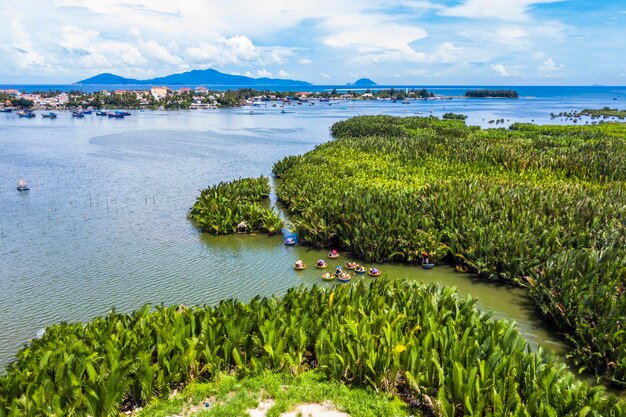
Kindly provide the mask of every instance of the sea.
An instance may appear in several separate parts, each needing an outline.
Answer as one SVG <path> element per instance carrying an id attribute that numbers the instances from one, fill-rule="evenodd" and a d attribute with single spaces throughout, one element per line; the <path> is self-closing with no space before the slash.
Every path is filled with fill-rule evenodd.
<path id="1" fill-rule="evenodd" d="M 626 108 L 626 87 L 488 87 L 517 89 L 520 99 L 465 99 L 415 101 L 408 104 L 369 100 L 319 102 L 281 107 L 281 103 L 269 103 L 261 107 L 183 111 L 134 111 L 125 119 L 111 119 L 93 114 L 77 120 L 68 112 L 59 112 L 58 119 L 20 118 L 14 113 L 0 113 L 0 373 L 21 348 L 50 325 L 65 321 L 85 321 L 114 309 L 127 313 L 146 305 L 212 305 L 225 298 L 249 299 L 256 295 L 281 294 L 296 285 L 324 285 L 317 270 L 294 271 L 291 264 L 299 258 L 312 265 L 319 258 L 325 258 L 325 252 L 304 247 L 286 247 L 281 237 L 239 235 L 216 237 L 203 234 L 185 216 L 203 187 L 246 176 L 271 175 L 272 164 L 287 155 L 302 154 L 331 139 L 329 128 L 334 122 L 358 115 L 440 116 L 447 112 L 467 114 L 467 124 L 503 128 L 517 122 L 573 124 L 567 117 L 552 118 L 549 114 L 601 107 Z M 517 322 L 521 331 L 532 343 L 562 355 L 568 348 L 558 332 L 546 325 L 521 289 L 484 282 L 440 264 L 429 272 L 409 265 L 377 265 L 389 279 L 410 279 L 456 286 L 461 294 L 477 296 L 481 308 Z M 13 88 L 21 91 L 118 89 L 130 86 L 4 86 L 0 89 Z M 461 96 L 469 86 L 407 86 L 428 89 L 442 96 Z M 347 86 L 310 86 L 297 90 L 326 91 Z M 30 191 L 18 192 L 15 185 L 22 177 L 30 183 Z M 273 193 L 269 203 L 281 210 Z M 344 253 L 340 262 L 350 259 L 350 254 Z"/>
<path id="2" fill-rule="evenodd" d="M 626 86 L 502 86 L 496 85 L 490 86 L 454 85 L 443 86 L 439 85 L 379 85 L 368 87 L 359 87 L 347 85 L 273 86 L 262 86 L 205 85 L 208 89 L 218 91 L 235 90 L 241 88 L 253 88 L 261 91 L 300 92 L 329 92 L 335 89 L 341 92 L 350 91 L 361 91 L 370 90 L 374 91 L 393 88 L 402 90 L 411 89 L 426 89 L 440 96 L 463 96 L 467 90 L 476 89 L 511 89 L 517 91 L 522 98 L 544 99 L 569 98 L 608 100 L 624 100 L 626 96 Z M 56 85 L 49 84 L 31 85 L 0 84 L 0 90 L 7 89 L 12 89 L 28 93 L 44 91 L 58 91 L 62 92 L 77 91 L 88 93 L 105 90 L 109 91 L 118 90 L 149 90 L 151 85 L 82 85 L 78 84 Z M 174 91 L 184 86 L 193 89 L 201 85 L 169 85 Z"/>

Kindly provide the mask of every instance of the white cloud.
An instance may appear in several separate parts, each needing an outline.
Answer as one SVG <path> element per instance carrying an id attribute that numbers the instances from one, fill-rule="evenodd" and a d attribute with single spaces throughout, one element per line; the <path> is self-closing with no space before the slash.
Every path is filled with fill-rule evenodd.
<path id="1" fill-rule="evenodd" d="M 326 73 L 322 72 L 321 74 L 320 72 L 321 77 L 325 79 L 329 79 L 332 77 Z"/>
<path id="2" fill-rule="evenodd" d="M 313 61 L 307 58 L 300 58 L 298 62 L 299 64 L 308 65 L 309 65 L 313 63 Z"/>
<path id="3" fill-rule="evenodd" d="M 467 18 L 474 19 L 488 19 L 514 21 L 519 21 L 528 19 L 527 10 L 537 4 L 553 3 L 563 0 L 465 0 L 462 4 L 439 11 L 441 15 Z"/>
<path id="4" fill-rule="evenodd" d="M 557 65 L 551 58 L 547 58 L 538 68 L 542 71 L 549 71 L 549 72 L 558 70 L 564 68 L 564 65 Z"/>
<path id="5" fill-rule="evenodd" d="M 510 75 L 506 68 L 501 64 L 493 64 L 489 67 L 501 76 L 503 77 L 507 77 L 510 76 Z"/>
<path id="6" fill-rule="evenodd" d="M 282 69 L 278 71 L 277 76 L 279 78 L 292 78 L 293 76 L 293 75 L 286 71 Z"/>
<path id="7" fill-rule="evenodd" d="M 341 16 L 330 18 L 325 24 L 331 34 L 326 36 L 322 40 L 324 44 L 333 48 L 349 49 L 356 53 L 355 62 L 364 63 L 376 63 L 403 60 L 418 61 L 425 59 L 424 54 L 415 50 L 410 44 L 427 36 L 427 31 L 417 27 L 386 21 L 379 16 L 364 16 L 349 20 Z M 372 30 L 375 26 L 376 30 Z"/>
<path id="8" fill-rule="evenodd" d="M 267 77 L 267 78 L 272 77 L 272 73 L 271 72 L 266 70 L 267 69 L 261 69 L 254 72 L 250 71 L 247 71 L 243 74 L 248 77 L 260 78 Z"/>
<path id="9" fill-rule="evenodd" d="M 293 48 L 282 47 L 278 46 L 274 47 L 259 47 L 255 46 L 251 39 L 243 35 L 239 35 L 228 38 L 219 36 L 212 41 L 205 41 L 193 46 L 187 47 L 185 53 L 186 58 L 193 63 L 200 64 L 206 66 L 219 66 L 231 64 L 238 65 L 265 64 L 267 65 L 276 64 L 284 64 L 290 58 L 295 55 Z"/>

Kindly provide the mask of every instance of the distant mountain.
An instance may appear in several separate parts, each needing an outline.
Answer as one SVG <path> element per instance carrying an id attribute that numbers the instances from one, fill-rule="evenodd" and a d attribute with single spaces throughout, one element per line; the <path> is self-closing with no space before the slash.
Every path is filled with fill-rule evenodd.
<path id="1" fill-rule="evenodd" d="M 103 73 L 93 77 L 80 81 L 74 84 L 108 84 L 112 85 L 119 84 L 142 84 L 142 81 L 139 80 L 126 78 L 112 74 L 108 73 Z"/>
<path id="2" fill-rule="evenodd" d="M 348 83 L 347 85 L 360 87 L 375 86 L 378 84 L 376 83 L 370 79 L 366 78 L 362 78 L 360 79 L 359 79 L 353 83 Z"/>
<path id="3" fill-rule="evenodd" d="M 110 84 L 115 84 L 119 85 L 128 84 L 153 85 L 223 85 L 247 87 L 258 86 L 304 86 L 311 85 L 310 83 L 303 81 L 283 79 L 261 78 L 253 78 L 244 76 L 225 74 L 213 69 L 207 69 L 205 70 L 197 70 L 145 80 L 139 80 L 126 78 L 111 74 L 105 73 L 80 81 L 74 84 L 95 84 L 99 85 Z"/>

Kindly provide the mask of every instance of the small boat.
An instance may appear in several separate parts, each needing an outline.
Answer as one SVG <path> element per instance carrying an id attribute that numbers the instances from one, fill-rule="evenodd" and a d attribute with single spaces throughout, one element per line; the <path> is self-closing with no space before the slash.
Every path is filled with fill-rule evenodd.
<path id="1" fill-rule="evenodd" d="M 321 269 L 323 269 L 327 267 L 329 265 L 323 260 L 321 259 L 316 262 L 316 268 Z"/>
<path id="2" fill-rule="evenodd" d="M 92 110 L 84 110 L 86 111 L 82 111 L 82 112 L 84 115 L 88 115 L 92 114 Z"/>
<path id="3" fill-rule="evenodd" d="M 17 190 L 21 192 L 23 191 L 27 191 L 29 190 L 29 186 L 27 182 L 23 179 L 22 179 L 18 182 L 17 186 Z"/>
<path id="4" fill-rule="evenodd" d="M 355 270 L 358 265 L 354 262 L 346 262 L 345 267 L 346 269 L 351 270 Z"/>
<path id="5" fill-rule="evenodd" d="M 456 272 L 463 273 L 467 273 L 468 271 L 467 267 L 463 266 L 464 265 L 457 264 L 455 267 Z"/>
<path id="6" fill-rule="evenodd" d="M 409 100 L 406 100 L 402 101 L 402 104 L 410 104 L 410 101 Z"/>
<path id="7" fill-rule="evenodd" d="M 335 278 L 335 276 L 329 272 L 327 272 L 321 276 L 324 281 L 333 281 Z"/>
<path id="8" fill-rule="evenodd" d="M 72 112 L 72 117 L 79 118 L 83 118 L 84 116 L 85 115 L 81 112 Z"/>
<path id="9" fill-rule="evenodd" d="M 32 112 L 28 111 L 24 111 L 22 112 L 18 112 L 17 114 L 19 118 L 33 118 L 37 116 Z"/>
<path id="10" fill-rule="evenodd" d="M 333 250 L 328 253 L 328 257 L 332 259 L 335 259 L 339 257 L 340 255 L 337 251 L 333 249 Z"/>
<path id="11" fill-rule="evenodd" d="M 376 268 L 370 268 L 368 271 L 368 275 L 372 277 L 377 277 L 381 275 L 381 271 Z"/>
<path id="12" fill-rule="evenodd" d="M 108 115 L 107 112 L 103 111 L 96 111 L 96 115 L 99 116 L 106 116 Z"/>
<path id="13" fill-rule="evenodd" d="M 58 114 L 51 112 L 47 114 L 41 114 L 42 118 L 56 119 Z"/>
<path id="14" fill-rule="evenodd" d="M 347 273 L 343 272 L 336 278 L 341 282 L 348 282 L 351 280 L 351 276 Z"/>
<path id="15" fill-rule="evenodd" d="M 106 115 L 110 118 L 118 118 L 120 119 L 125 117 L 124 114 L 116 112 L 110 112 Z"/>
<path id="16" fill-rule="evenodd" d="M 0 112 L 4 113 L 8 113 L 12 112 L 12 108 L 2 108 L 4 109 L 0 109 Z"/>
<path id="17" fill-rule="evenodd" d="M 359 265 L 355 268 L 355 273 L 358 274 L 365 274 L 366 270 L 363 266 Z"/>
<path id="18" fill-rule="evenodd" d="M 427 269 L 431 269 L 436 265 L 433 263 L 422 263 L 422 268 Z"/>
<path id="19" fill-rule="evenodd" d="M 287 238 L 284 240 L 284 244 L 288 246 L 292 246 L 296 244 L 296 240 L 293 238 Z"/>
<path id="20" fill-rule="evenodd" d="M 296 270 L 302 270 L 306 269 L 306 264 L 302 263 L 298 264 L 298 262 L 295 262 L 293 268 Z"/>

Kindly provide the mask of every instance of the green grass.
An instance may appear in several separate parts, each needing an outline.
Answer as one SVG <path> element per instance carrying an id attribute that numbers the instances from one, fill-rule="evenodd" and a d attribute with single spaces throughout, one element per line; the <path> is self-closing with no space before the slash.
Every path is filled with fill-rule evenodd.
<path id="1" fill-rule="evenodd" d="M 213 382 L 205 383 L 194 382 L 170 399 L 159 400 L 150 404 L 137 414 L 137 417 L 164 417 L 192 411 L 189 415 L 194 416 L 238 417 L 246 415 L 246 410 L 256 408 L 262 400 L 271 399 L 276 402 L 268 411 L 267 417 L 276 417 L 302 403 L 324 403 L 329 401 L 339 410 L 349 413 L 352 417 L 397 416 L 406 416 L 411 415 L 407 406 L 400 400 L 389 395 L 362 388 L 351 388 L 341 383 L 330 381 L 320 372 L 310 371 L 296 377 L 289 373 L 266 372 L 256 376 L 239 378 L 238 376 L 223 374 L 218 375 Z M 207 409 L 203 405 L 208 399 L 210 405 Z M 200 405 L 200 409 L 192 408 Z"/>

